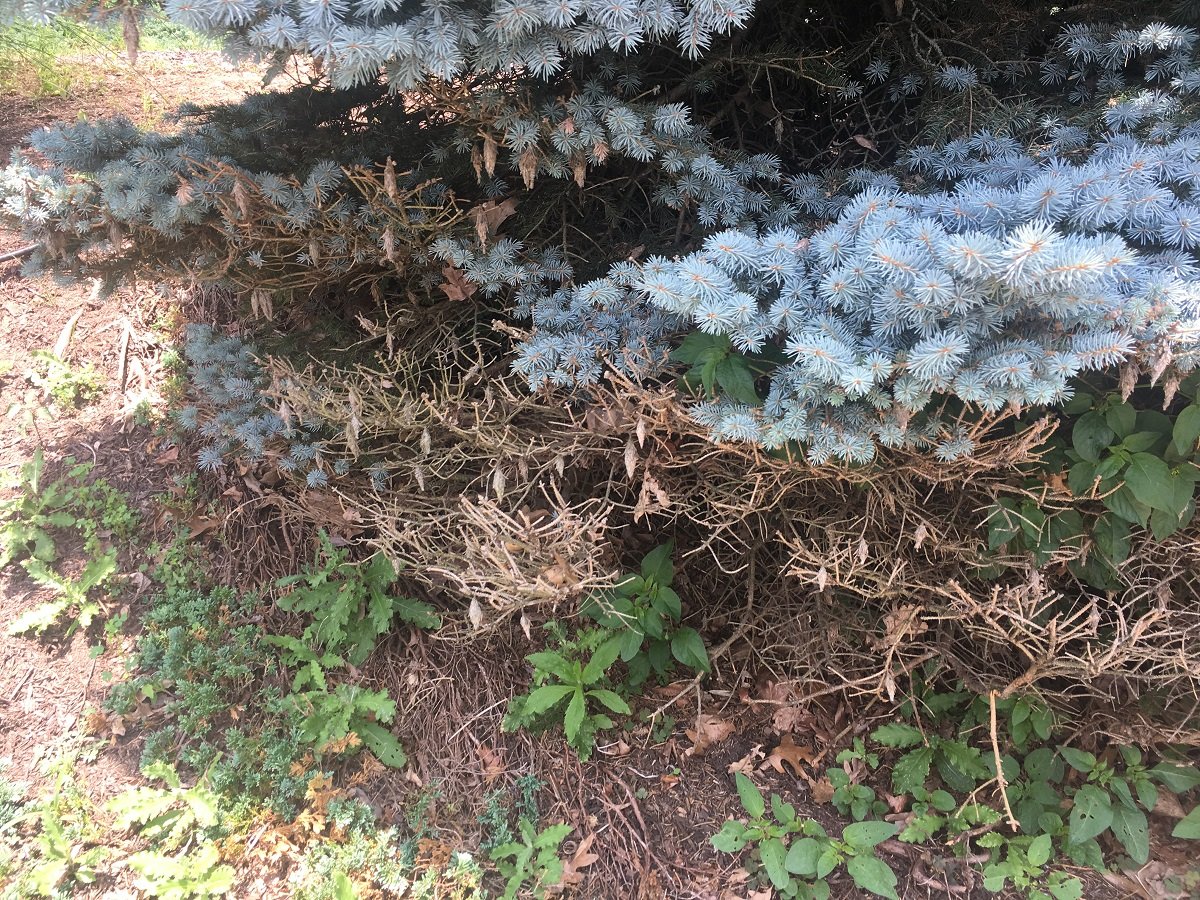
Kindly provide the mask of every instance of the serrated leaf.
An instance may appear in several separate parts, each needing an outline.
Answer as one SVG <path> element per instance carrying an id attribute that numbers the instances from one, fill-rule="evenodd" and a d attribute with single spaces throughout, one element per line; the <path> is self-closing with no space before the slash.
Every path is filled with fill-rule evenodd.
<path id="1" fill-rule="evenodd" d="M 397 738 L 388 729 L 376 722 L 360 722 L 354 728 L 355 733 L 359 736 L 363 743 L 380 762 L 391 768 L 403 768 L 407 762 L 407 758 L 402 746 Z"/>
<path id="2" fill-rule="evenodd" d="M 570 663 L 559 653 L 552 651 L 539 651 L 526 656 L 526 660 L 534 667 L 535 671 L 542 673 L 550 673 L 565 681 L 571 679 L 572 675 Z"/>
<path id="3" fill-rule="evenodd" d="M 904 748 L 911 747 L 924 742 L 924 736 L 918 728 L 904 723 L 894 722 L 880 727 L 871 733 L 871 739 L 878 743 L 891 748 Z"/>
<path id="4" fill-rule="evenodd" d="M 576 688 L 573 692 L 564 715 L 564 730 L 569 743 L 574 743 L 578 735 L 586 713 L 586 702 L 584 693 L 582 688 Z"/>
<path id="5" fill-rule="evenodd" d="M 921 747 L 907 753 L 895 763 L 892 773 L 892 782 L 893 790 L 898 794 L 910 794 L 915 790 L 924 786 L 929 774 L 934 755 L 934 751 L 929 747 Z"/>
<path id="6" fill-rule="evenodd" d="M 441 617 L 430 604 L 408 597 L 392 597 L 391 599 L 395 615 L 402 621 L 424 629 L 436 630 L 441 627 L 442 621 Z"/>

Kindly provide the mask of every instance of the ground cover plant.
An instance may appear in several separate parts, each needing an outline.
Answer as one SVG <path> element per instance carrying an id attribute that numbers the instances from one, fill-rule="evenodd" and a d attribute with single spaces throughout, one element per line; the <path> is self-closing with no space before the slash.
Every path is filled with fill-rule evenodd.
<path id="1" fill-rule="evenodd" d="M 95 822 L 85 800 L 34 802 L 11 850 L 23 891 L 120 886 L 161 897 L 229 893 L 268 874 L 300 896 L 925 896 L 1185 896 L 1196 824 L 1198 402 L 1197 10 L 1179 3 L 798 5 L 770 0 L 494 0 L 269 4 L 168 0 L 164 15 L 260 66 L 274 82 L 240 101 L 187 106 L 152 128 L 94 116 L 37 130 L 0 173 L 0 217 L 20 235 L 20 284 L 74 278 L 98 305 L 150 284 L 178 350 L 164 417 L 122 416 L 119 433 L 138 427 L 142 478 L 174 475 L 168 496 L 138 507 L 158 543 L 133 546 L 134 518 L 85 471 L 44 487 L 37 455 L 0 524 L 7 571 L 54 595 L 5 623 L 59 642 L 85 638 L 122 661 L 85 725 L 132 761 L 138 786 Z M 114 380 L 82 346 L 33 354 L 25 381 L 65 421 L 131 380 L 128 322 Z M 113 16 L 104 6 L 22 1 L 7 11 L 67 28 L 54 14 Z M 65 532 L 77 539 L 69 570 L 52 559 Z"/>

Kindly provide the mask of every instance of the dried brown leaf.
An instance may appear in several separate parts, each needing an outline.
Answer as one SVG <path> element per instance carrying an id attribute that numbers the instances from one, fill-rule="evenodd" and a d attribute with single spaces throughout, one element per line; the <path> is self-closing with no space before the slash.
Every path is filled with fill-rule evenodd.
<path id="1" fill-rule="evenodd" d="M 815 758 L 813 750 L 805 746 L 795 744 L 790 734 L 785 734 L 779 744 L 765 759 L 764 766 L 768 765 L 776 771 L 783 774 L 785 764 L 791 767 L 794 774 L 798 776 L 804 774 L 801 763 L 806 763 L 811 766 Z"/>
<path id="2" fill-rule="evenodd" d="M 764 758 L 765 754 L 762 749 L 762 745 L 756 744 L 751 749 L 745 756 L 729 765 L 727 769 L 729 774 L 735 774 L 740 773 L 748 776 L 752 774 L 759 762 Z"/>
<path id="3" fill-rule="evenodd" d="M 831 783 L 827 777 L 823 777 L 812 783 L 812 798 L 815 803 L 824 805 L 831 802 L 834 794 L 834 789 Z"/>
<path id="4" fill-rule="evenodd" d="M 501 752 L 493 749 L 485 744 L 480 744 L 476 749 L 482 765 L 482 772 L 485 784 L 489 785 L 507 770 Z"/>
<path id="5" fill-rule="evenodd" d="M 699 714 L 696 718 L 694 728 L 686 730 L 686 735 L 693 743 L 690 753 L 696 755 L 702 755 L 710 747 L 727 739 L 734 732 L 734 725 L 730 722 L 708 714 Z"/>

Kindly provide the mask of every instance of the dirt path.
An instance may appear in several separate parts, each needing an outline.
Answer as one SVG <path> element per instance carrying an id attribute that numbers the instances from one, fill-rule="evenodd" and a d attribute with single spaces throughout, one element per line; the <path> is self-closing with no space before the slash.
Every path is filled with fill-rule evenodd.
<path id="1" fill-rule="evenodd" d="M 94 473 L 125 493 L 147 524 L 153 518 L 152 498 L 170 475 L 147 459 L 154 443 L 151 428 L 136 424 L 140 411 L 161 407 L 162 356 L 173 328 L 170 299 L 148 284 L 127 287 L 101 299 L 89 284 L 59 284 L 49 277 L 22 277 L 19 260 L 0 264 L 0 482 L 16 476 L 38 448 L 44 452 L 51 478 L 67 457 L 94 464 Z M 109 678 L 119 677 L 120 655 L 112 650 L 97 656 L 95 637 L 77 633 L 69 639 L 51 643 L 0 634 L 0 760 L 4 760 L 3 778 L 30 783 L 35 793 L 43 777 L 42 764 L 73 735 L 79 734 L 89 711 L 99 708 Z M 89 74 L 69 96 L 37 99 L 0 95 L 0 158 L 5 158 L 32 130 L 55 122 L 120 114 L 148 127 L 162 127 L 166 113 L 183 101 L 209 102 L 236 97 L 260 84 L 260 71 L 235 68 L 215 52 L 144 53 L 136 72 L 119 58 L 105 56 L 79 60 Z M 71 323 L 66 357 L 75 371 L 91 365 L 102 385 L 97 399 L 75 411 L 55 411 L 26 374 L 35 366 L 35 351 L 53 349 Z M 79 775 L 95 795 L 107 795 L 137 777 L 137 759 L 119 751 L 102 754 Z M 0 580 L 0 624 L 6 625 L 47 597 L 15 567 L 9 567 Z M 25 245 L 20 235 L 0 228 L 0 254 Z M 80 569 L 85 563 L 77 548 L 66 547 L 64 565 Z"/>

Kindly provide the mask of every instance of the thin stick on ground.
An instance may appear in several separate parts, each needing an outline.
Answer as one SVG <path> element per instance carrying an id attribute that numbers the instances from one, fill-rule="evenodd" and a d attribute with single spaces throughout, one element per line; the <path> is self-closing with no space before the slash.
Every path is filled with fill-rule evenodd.
<path id="1" fill-rule="evenodd" d="M 1013 814 L 1006 789 L 1007 785 L 1003 771 L 1001 754 L 998 741 L 997 731 L 996 690 L 991 690 L 988 695 L 989 699 L 990 725 L 990 736 L 993 752 L 996 771 L 996 781 L 1002 800 L 1008 825 L 1014 833 L 1018 831 L 1019 825 Z"/>

